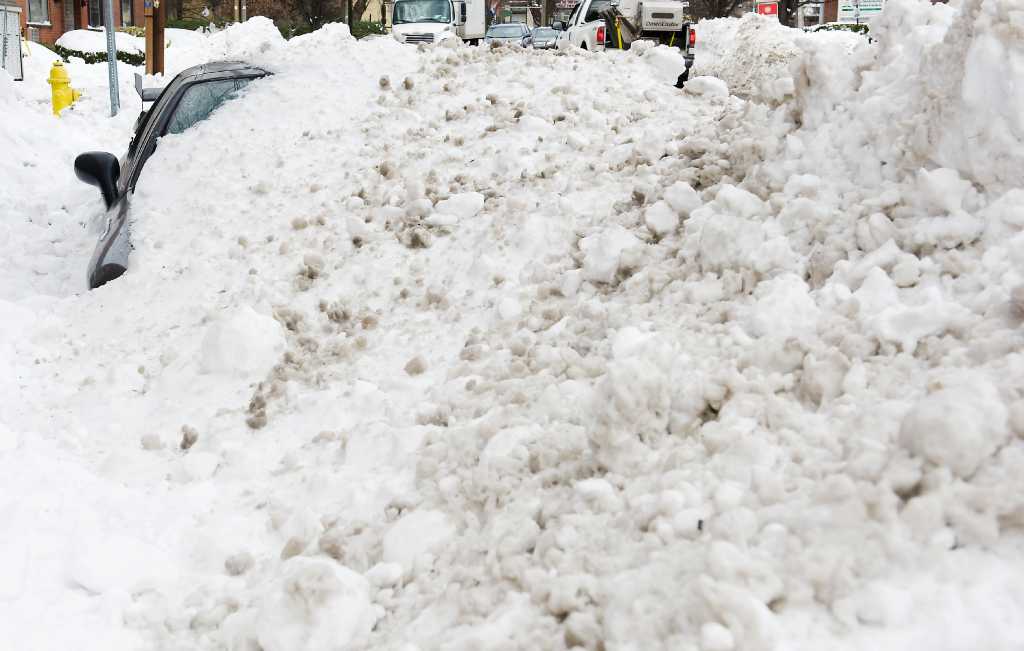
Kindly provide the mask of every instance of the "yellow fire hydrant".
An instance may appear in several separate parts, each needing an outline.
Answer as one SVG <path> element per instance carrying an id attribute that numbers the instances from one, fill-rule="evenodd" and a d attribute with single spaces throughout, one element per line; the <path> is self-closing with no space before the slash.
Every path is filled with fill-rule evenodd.
<path id="1" fill-rule="evenodd" d="M 60 112 L 71 105 L 81 97 L 81 92 L 70 87 L 70 79 L 62 61 L 55 61 L 52 66 L 48 82 L 51 86 L 52 102 L 53 112 L 55 116 L 59 116 Z"/>

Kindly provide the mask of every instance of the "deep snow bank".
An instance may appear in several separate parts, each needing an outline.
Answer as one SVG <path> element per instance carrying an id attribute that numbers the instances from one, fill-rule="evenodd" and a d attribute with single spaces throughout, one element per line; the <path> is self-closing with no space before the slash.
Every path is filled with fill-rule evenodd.
<path id="1" fill-rule="evenodd" d="M 0 562 L 10 621 L 41 623 L 8 631 L 59 646 L 75 631 L 94 648 L 433 649 L 745 649 L 1020 649 L 1024 614 L 1021 532 L 1024 522 L 1024 365 L 1020 193 L 969 182 L 964 171 L 894 154 L 873 120 L 921 103 L 922 83 L 899 83 L 903 62 L 875 58 L 876 49 L 854 50 L 855 74 L 820 55 L 841 42 L 814 38 L 793 60 L 792 101 L 743 101 L 708 77 L 681 94 L 664 81 L 672 58 L 661 48 L 604 54 L 475 48 L 406 48 L 389 39 L 355 43 L 338 27 L 284 44 L 257 21 L 230 42 L 278 67 L 195 129 L 162 141 L 134 197 L 135 249 L 128 275 L 95 293 L 17 305 L 5 326 L 6 390 L 23 398 L 0 404 L 0 499 L 28 491 L 33 501 L 11 509 Z M 907 50 L 944 38 L 955 9 L 891 2 Z M 744 47 L 771 60 L 780 40 L 772 29 L 753 29 Z M 987 43 L 1006 27 L 987 22 L 974 32 Z M 886 80 L 872 97 L 857 91 L 871 76 Z M 902 121 L 890 134 L 924 133 L 928 127 Z M 968 14 L 990 4 L 969 0 Z"/>
<path id="2" fill-rule="evenodd" d="M 799 92 L 800 118 L 810 125 L 847 121 L 853 127 L 834 132 L 847 160 L 856 159 L 851 149 L 866 141 L 874 150 L 874 159 L 906 169 L 924 165 L 955 169 L 970 180 L 997 191 L 1024 186 L 1024 118 L 1019 108 L 1024 100 L 1020 86 L 1024 69 L 1024 41 L 1018 16 L 1023 5 L 1013 0 L 991 0 L 984 2 L 966 2 L 958 10 L 948 6 L 933 7 L 913 2 L 897 2 L 871 25 L 878 47 L 861 47 L 848 61 L 848 72 L 835 75 L 836 52 L 822 50 L 822 40 L 805 39 L 797 42 L 809 53 L 795 75 L 804 88 Z"/>
<path id="3" fill-rule="evenodd" d="M 792 88 L 790 67 L 801 52 L 794 42 L 805 34 L 801 31 L 781 25 L 779 21 L 754 14 L 748 14 L 740 18 L 725 18 L 700 21 L 696 26 L 697 38 L 692 76 L 715 76 L 726 82 L 732 92 L 745 98 L 781 100 Z"/>

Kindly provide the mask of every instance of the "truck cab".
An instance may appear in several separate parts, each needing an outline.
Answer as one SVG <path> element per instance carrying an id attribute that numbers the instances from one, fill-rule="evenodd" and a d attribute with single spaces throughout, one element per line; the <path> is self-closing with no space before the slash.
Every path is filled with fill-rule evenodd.
<path id="1" fill-rule="evenodd" d="M 485 0 L 395 0 L 392 11 L 392 36 L 401 43 L 437 43 L 452 39 L 458 39 L 476 45 L 484 36 L 486 28 Z"/>
<path id="2" fill-rule="evenodd" d="M 560 30 L 556 44 L 560 50 L 572 46 L 591 51 L 604 50 L 607 36 L 607 26 L 600 13 L 611 5 L 612 0 L 584 0 L 576 5 L 566 22 L 556 21 L 552 26 Z"/>

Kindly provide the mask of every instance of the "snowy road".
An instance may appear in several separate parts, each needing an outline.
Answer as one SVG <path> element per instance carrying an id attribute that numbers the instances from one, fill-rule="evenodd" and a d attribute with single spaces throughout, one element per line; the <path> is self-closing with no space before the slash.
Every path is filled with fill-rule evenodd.
<path id="1" fill-rule="evenodd" d="M 163 139 L 133 198 L 133 266 L 124 277 L 94 292 L 82 292 L 96 192 L 67 180 L 70 156 L 91 144 L 71 127 L 103 114 L 97 99 L 52 132 L 38 106 L 0 79 L 0 101 L 37 130 L 3 136 L 61 181 L 50 196 L 30 190 L 33 177 L 12 164 L 5 172 L 7 249 L 19 261 L 2 286 L 0 445 L 0 637 L 20 649 L 637 649 L 1016 649 L 1022 646 L 1024 487 L 1023 303 L 1020 139 L 986 140 L 998 163 L 979 173 L 969 154 L 942 167 L 955 143 L 917 138 L 880 117 L 875 96 L 910 74 L 841 34 L 805 40 L 752 18 L 709 26 L 719 38 L 698 65 L 745 89 L 740 100 L 717 78 L 696 78 L 683 93 L 672 87 L 678 56 L 663 48 L 600 55 L 477 48 L 414 50 L 383 38 L 357 43 L 336 27 L 284 43 L 269 22 L 255 20 L 221 34 L 211 53 L 254 58 L 276 72 L 191 131 Z M 926 48 L 942 40 L 952 9 L 892 1 L 889 48 Z M 829 53 L 852 51 L 866 72 L 864 88 L 822 64 Z M 1024 52 L 980 17 L 976 39 L 1018 61 Z M 117 152 L 131 119 L 123 115 L 89 136 Z M 921 89 L 893 91 L 907 106 L 929 90 L 929 56 L 919 56 Z M 839 114 L 863 130 L 836 135 Z"/>

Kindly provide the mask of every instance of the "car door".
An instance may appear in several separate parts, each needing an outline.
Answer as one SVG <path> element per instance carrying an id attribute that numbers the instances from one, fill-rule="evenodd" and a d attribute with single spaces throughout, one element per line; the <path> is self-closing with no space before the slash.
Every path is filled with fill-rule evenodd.
<path id="1" fill-rule="evenodd" d="M 584 2 L 578 3 L 573 9 L 565 24 L 565 29 L 560 31 L 556 40 L 556 44 L 559 48 L 563 48 L 573 43 L 571 33 L 576 23 L 577 19 L 584 4 L 586 4 L 586 0 Z"/>
<path id="2" fill-rule="evenodd" d="M 184 84 L 182 89 L 171 97 L 171 105 L 154 118 L 151 128 L 144 136 L 138 161 L 131 170 L 127 181 L 129 189 L 133 190 L 137 182 L 145 162 L 155 151 L 159 138 L 169 134 L 179 134 L 206 118 L 218 107 L 226 101 L 236 96 L 238 92 L 256 78 L 251 76 L 201 79 Z"/>
<path id="3" fill-rule="evenodd" d="M 105 229 L 101 234 L 89 267 L 89 286 L 94 289 L 120 276 L 126 270 L 131 247 L 128 214 L 130 197 L 146 162 L 156 149 L 159 138 L 168 134 L 179 134 L 206 118 L 219 106 L 234 96 L 257 76 L 232 76 L 212 79 L 188 79 L 175 86 L 173 82 L 164 91 L 139 129 L 129 148 L 118 184 L 120 197 L 108 212 Z"/>

